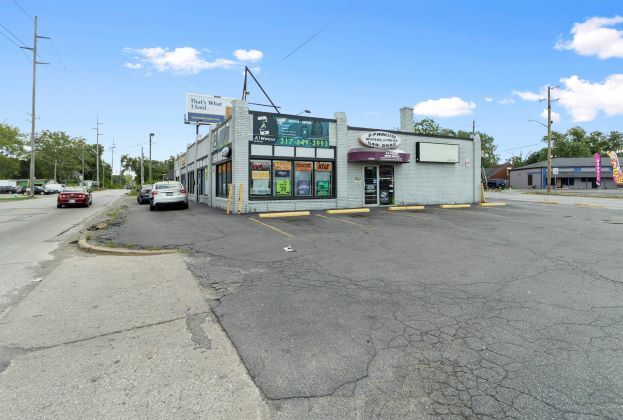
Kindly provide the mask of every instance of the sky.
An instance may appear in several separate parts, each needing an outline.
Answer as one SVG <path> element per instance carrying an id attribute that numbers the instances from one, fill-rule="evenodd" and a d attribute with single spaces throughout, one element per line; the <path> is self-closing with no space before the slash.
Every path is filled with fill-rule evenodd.
<path id="1" fill-rule="evenodd" d="M 147 146 L 149 132 L 154 132 L 153 159 L 163 159 L 183 151 L 194 139 L 194 126 L 184 124 L 185 93 L 200 93 L 236 98 L 241 97 L 244 65 L 249 66 L 282 112 L 294 114 L 310 109 L 311 116 L 333 118 L 334 112 L 346 112 L 349 125 L 393 130 L 399 126 L 399 107 L 414 107 L 414 118 L 432 117 L 444 127 L 469 131 L 475 119 L 477 130 L 494 136 L 501 159 L 537 150 L 547 129 L 529 119 L 546 124 L 545 103 L 537 101 L 546 96 L 546 86 L 561 86 L 552 91 L 554 129 L 562 131 L 575 126 L 604 132 L 623 129 L 623 14 L 621 1 L 443 0 L 222 1 L 72 1 L 0 0 L 0 121 L 30 132 L 32 54 L 17 47 L 23 42 L 32 47 L 33 31 L 32 16 L 39 16 L 39 33 L 54 40 L 39 39 L 40 59 L 51 63 L 37 67 L 37 130 L 61 130 L 95 144 L 96 115 L 102 123 L 100 140 L 108 149 L 115 141 L 117 157 L 125 153 L 138 157 L 141 145 Z M 249 102 L 267 103 L 257 87 L 251 84 Z"/>

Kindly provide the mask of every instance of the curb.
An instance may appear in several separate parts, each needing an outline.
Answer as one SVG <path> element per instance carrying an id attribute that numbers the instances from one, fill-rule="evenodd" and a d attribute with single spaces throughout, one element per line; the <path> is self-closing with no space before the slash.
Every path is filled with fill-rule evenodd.
<path id="1" fill-rule="evenodd" d="M 82 234 L 77 244 L 78 248 L 86 252 L 103 255 L 132 256 L 148 256 L 166 254 L 173 254 L 179 251 L 171 249 L 153 250 L 138 250 L 134 249 L 112 248 L 93 245 L 88 243 L 85 235 Z"/>
<path id="2" fill-rule="evenodd" d="M 398 206 L 388 207 L 389 212 L 390 211 L 399 211 L 418 210 L 425 210 L 425 207 L 420 205 L 410 205 L 408 206 Z"/>
<path id="3" fill-rule="evenodd" d="M 368 213 L 370 212 L 370 208 L 351 208 L 349 209 L 334 209 L 326 210 L 326 214 L 347 214 L 364 213 Z"/>
<path id="4" fill-rule="evenodd" d="M 506 203 L 504 202 L 487 202 L 483 203 L 480 203 L 480 206 L 483 207 L 495 207 L 506 206 Z"/>
<path id="5" fill-rule="evenodd" d="M 269 218 L 293 217 L 310 216 L 310 212 L 308 211 L 294 211 L 290 212 L 282 212 L 264 213 L 260 213 L 259 216 L 260 219 Z"/>
<path id="6" fill-rule="evenodd" d="M 472 206 L 469 204 L 443 204 L 439 206 L 439 208 L 446 209 L 456 209 L 469 208 Z"/>

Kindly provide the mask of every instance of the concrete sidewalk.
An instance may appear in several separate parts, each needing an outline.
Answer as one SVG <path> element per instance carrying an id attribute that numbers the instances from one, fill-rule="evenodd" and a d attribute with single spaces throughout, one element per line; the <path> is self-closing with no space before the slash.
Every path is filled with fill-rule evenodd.
<path id="1" fill-rule="evenodd" d="M 216 321 L 195 279 L 187 270 L 181 255 L 167 255 L 142 257 L 94 256 L 75 251 L 42 281 L 28 296 L 0 317 L 0 413 L 5 418 L 267 418 L 266 405 L 229 340 Z"/>

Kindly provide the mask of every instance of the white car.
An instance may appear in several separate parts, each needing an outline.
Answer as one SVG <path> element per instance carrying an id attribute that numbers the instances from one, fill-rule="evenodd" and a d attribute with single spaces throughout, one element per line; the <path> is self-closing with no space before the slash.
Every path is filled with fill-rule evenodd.
<path id="1" fill-rule="evenodd" d="M 154 211 L 158 208 L 168 206 L 176 206 L 184 209 L 188 209 L 188 196 L 187 191 L 181 183 L 176 181 L 167 181 L 165 182 L 158 182 L 153 185 L 150 195 L 150 211 Z"/>

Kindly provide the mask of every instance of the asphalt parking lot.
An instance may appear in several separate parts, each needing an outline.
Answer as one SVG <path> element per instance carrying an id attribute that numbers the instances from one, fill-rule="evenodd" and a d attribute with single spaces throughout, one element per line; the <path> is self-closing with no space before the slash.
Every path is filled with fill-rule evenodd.
<path id="1" fill-rule="evenodd" d="M 620 247 L 623 230 L 623 212 L 586 207 L 513 202 L 504 208 L 428 209 L 422 212 L 391 213 L 382 209 L 360 216 L 313 214 L 307 218 L 262 220 L 255 215 L 226 216 L 222 211 L 191 203 L 190 210 L 152 212 L 128 200 L 127 222 L 107 233 L 114 242 L 144 246 L 176 246 L 188 249 L 187 265 L 213 298 L 212 308 L 243 360 L 250 374 L 270 404 L 274 418 L 415 418 L 442 416 L 549 418 L 574 417 L 623 418 L 623 266 Z M 290 244 L 295 252 L 282 250 Z"/>

